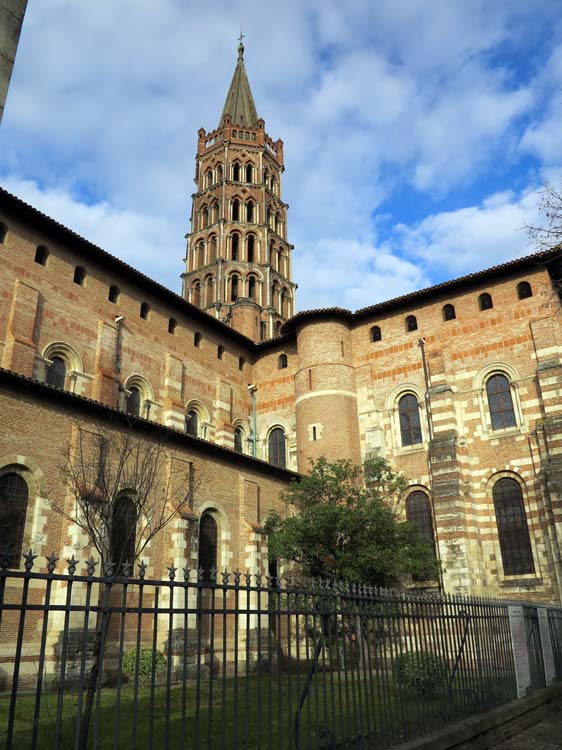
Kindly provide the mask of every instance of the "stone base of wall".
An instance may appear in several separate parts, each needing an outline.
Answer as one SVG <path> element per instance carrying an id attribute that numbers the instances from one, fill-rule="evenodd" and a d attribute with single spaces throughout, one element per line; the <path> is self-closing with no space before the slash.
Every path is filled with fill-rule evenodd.
<path id="1" fill-rule="evenodd" d="M 534 692 L 525 698 L 516 700 L 488 712 L 476 715 L 437 732 L 396 746 L 392 750 L 485 750 L 496 747 L 499 743 L 512 737 L 539 722 L 552 711 L 560 707 L 562 700 L 562 683 Z"/>

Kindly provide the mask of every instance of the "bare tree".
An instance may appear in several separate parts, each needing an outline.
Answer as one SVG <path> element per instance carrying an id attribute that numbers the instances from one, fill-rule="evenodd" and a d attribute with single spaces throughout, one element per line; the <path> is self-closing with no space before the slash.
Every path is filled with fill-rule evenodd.
<path id="1" fill-rule="evenodd" d="M 103 605 L 97 619 L 90 672 L 87 679 L 86 698 L 81 719 L 80 746 L 86 748 L 95 693 L 99 685 L 101 657 L 105 646 L 111 615 L 108 605 L 114 576 L 128 576 L 151 540 L 191 503 L 194 491 L 193 469 L 185 470 L 185 464 L 174 461 L 165 446 L 162 432 L 150 437 L 139 435 L 132 426 L 122 431 L 75 423 L 74 438 L 60 466 L 60 472 L 68 494 L 66 500 L 50 500 L 51 507 L 64 518 L 81 529 L 88 538 L 88 545 L 97 550 L 105 577 L 111 579 L 99 590 Z"/>
<path id="2" fill-rule="evenodd" d="M 525 227 L 531 240 L 532 240 L 538 249 L 544 250 L 549 249 L 562 242 L 562 184 L 558 187 L 547 181 L 540 191 L 539 211 L 545 221 L 544 225 L 526 225 Z"/>

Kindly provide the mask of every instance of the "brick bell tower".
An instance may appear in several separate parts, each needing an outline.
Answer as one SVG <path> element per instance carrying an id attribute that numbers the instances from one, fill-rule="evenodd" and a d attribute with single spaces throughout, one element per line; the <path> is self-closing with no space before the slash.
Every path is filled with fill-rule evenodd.
<path id="1" fill-rule="evenodd" d="M 192 196 L 191 232 L 187 236 L 186 268 L 183 278 L 183 297 L 257 342 L 277 336 L 282 323 L 293 315 L 296 285 L 291 282 L 291 254 L 293 247 L 286 240 L 287 206 L 281 199 L 281 177 L 284 170 L 282 140 L 273 141 L 265 131 L 265 121 L 258 116 L 244 65 L 244 47 L 241 33 L 236 67 L 217 129 L 207 133 L 203 127 L 198 132 L 195 179 L 196 191 Z"/>

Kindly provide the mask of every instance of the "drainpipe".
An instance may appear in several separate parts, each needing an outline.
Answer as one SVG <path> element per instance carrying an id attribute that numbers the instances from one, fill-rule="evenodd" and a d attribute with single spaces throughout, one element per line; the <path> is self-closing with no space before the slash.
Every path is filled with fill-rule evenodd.
<path id="1" fill-rule="evenodd" d="M 256 397 L 257 387 L 254 383 L 250 385 L 248 385 L 248 389 L 251 395 L 252 399 L 252 429 L 253 433 L 252 438 L 252 454 L 254 458 L 257 456 L 257 404 Z"/>

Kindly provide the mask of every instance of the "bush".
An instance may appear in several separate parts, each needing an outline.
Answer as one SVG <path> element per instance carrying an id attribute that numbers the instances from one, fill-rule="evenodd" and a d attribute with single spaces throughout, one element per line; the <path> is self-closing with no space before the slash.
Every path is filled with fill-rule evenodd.
<path id="1" fill-rule="evenodd" d="M 148 648 L 139 650 L 138 675 L 138 680 L 142 683 L 149 681 L 152 675 L 153 663 L 154 662 L 156 671 L 166 665 L 166 660 L 162 652 Z M 135 678 L 137 654 L 137 650 L 134 649 L 125 653 L 122 662 L 122 671 L 130 680 Z"/>
<path id="2" fill-rule="evenodd" d="M 447 685 L 448 677 L 448 667 L 445 661 L 438 655 L 424 652 L 402 653 L 396 659 L 394 669 L 396 680 L 401 687 L 412 696 L 428 698 L 433 698 L 443 693 Z"/>

